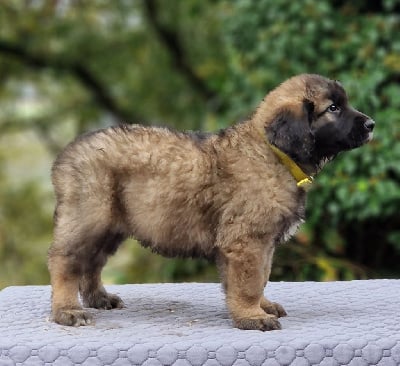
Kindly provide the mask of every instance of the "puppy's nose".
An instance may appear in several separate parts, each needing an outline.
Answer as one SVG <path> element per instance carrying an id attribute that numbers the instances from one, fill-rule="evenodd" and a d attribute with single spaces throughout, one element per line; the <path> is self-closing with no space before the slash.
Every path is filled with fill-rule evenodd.
<path id="1" fill-rule="evenodd" d="M 374 128 L 375 124 L 375 122 L 371 119 L 367 119 L 364 123 L 364 127 L 370 132 L 372 132 Z"/>

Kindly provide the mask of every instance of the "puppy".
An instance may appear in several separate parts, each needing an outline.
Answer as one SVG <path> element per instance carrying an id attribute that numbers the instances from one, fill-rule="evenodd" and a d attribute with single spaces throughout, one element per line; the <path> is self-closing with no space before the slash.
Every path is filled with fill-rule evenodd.
<path id="1" fill-rule="evenodd" d="M 52 179 L 56 196 L 54 240 L 49 252 L 48 261 L 52 287 L 52 318 L 59 324 L 75 326 L 91 324 L 92 315 L 80 305 L 78 293 L 85 307 L 108 309 L 124 307 L 119 296 L 107 293 L 101 283 L 101 271 L 109 255 L 113 254 L 124 239 L 133 236 L 143 245 L 164 256 L 202 257 L 215 261 L 220 272 L 227 305 L 235 326 L 242 329 L 272 330 L 281 328 L 278 318 L 287 314 L 282 306 L 266 299 L 264 292 L 270 273 L 275 246 L 292 236 L 305 217 L 306 188 L 312 183 L 312 177 L 340 152 L 356 148 L 371 140 L 375 121 L 349 106 L 345 91 L 339 83 L 317 75 L 303 74 L 287 80 L 266 96 L 250 119 L 214 134 L 172 131 L 166 128 L 125 125 L 103 129 L 80 137 L 66 147 L 57 158 L 52 169 Z"/>

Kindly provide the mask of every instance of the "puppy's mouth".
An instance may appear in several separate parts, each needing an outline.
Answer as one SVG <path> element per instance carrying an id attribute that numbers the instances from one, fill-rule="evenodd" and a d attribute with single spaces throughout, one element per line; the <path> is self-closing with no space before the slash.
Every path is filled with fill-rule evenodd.
<path id="1" fill-rule="evenodd" d="M 353 139 L 353 141 L 350 145 L 349 149 L 352 149 L 357 148 L 369 143 L 373 138 L 373 132 L 369 132 L 364 138 Z"/>
<path id="2" fill-rule="evenodd" d="M 367 144 L 372 141 L 373 137 L 373 133 L 372 131 L 368 133 L 365 138 L 361 141 L 360 140 L 359 146 L 361 146 L 365 144 Z"/>
<path id="3" fill-rule="evenodd" d="M 373 132 L 369 132 L 366 139 L 365 139 L 364 143 L 370 143 L 368 142 L 372 141 L 373 137 Z"/>
<path id="4" fill-rule="evenodd" d="M 374 120 L 369 119 L 364 122 L 362 129 L 362 138 L 359 137 L 354 139 L 356 146 L 357 147 L 361 146 L 370 142 L 373 138 L 373 132 L 375 124 Z"/>

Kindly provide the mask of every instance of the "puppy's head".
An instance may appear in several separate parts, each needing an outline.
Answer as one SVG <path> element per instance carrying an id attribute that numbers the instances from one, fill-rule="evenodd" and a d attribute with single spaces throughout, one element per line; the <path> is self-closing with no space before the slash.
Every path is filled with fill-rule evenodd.
<path id="1" fill-rule="evenodd" d="M 375 123 L 370 117 L 356 110 L 349 105 L 346 93 L 339 82 L 330 80 L 318 75 L 304 74 L 292 78 L 286 81 L 266 96 L 256 113 L 255 118 L 262 122 L 268 141 L 287 154 L 299 164 L 307 167 L 315 172 L 326 161 L 333 159 L 338 153 L 358 147 L 371 140 Z"/>

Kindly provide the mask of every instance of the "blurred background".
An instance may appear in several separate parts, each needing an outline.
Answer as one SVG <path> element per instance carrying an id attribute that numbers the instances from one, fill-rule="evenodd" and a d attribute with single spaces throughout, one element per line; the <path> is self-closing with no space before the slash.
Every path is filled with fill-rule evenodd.
<path id="1" fill-rule="evenodd" d="M 45 255 L 52 239 L 52 216 L 54 201 L 50 179 L 51 164 L 57 154 L 69 141 L 82 132 L 123 122 L 165 125 L 180 129 L 197 129 L 214 131 L 246 118 L 269 90 L 291 75 L 305 72 L 318 73 L 341 81 L 348 92 L 352 105 L 376 120 L 375 139 L 369 145 L 340 156 L 319 175 L 310 193 L 307 208 L 308 221 L 290 243 L 280 246 L 275 258 L 271 280 L 335 280 L 400 277 L 400 0 L 357 1 L 315 0 L 117 0 L 113 1 L 45 0 L 6 0 L 0 2 L 0 286 L 49 283 Z M 165 259 L 151 253 L 131 240 L 126 242 L 108 264 L 103 275 L 105 283 L 187 281 L 218 281 L 215 267 L 203 261 Z"/>

